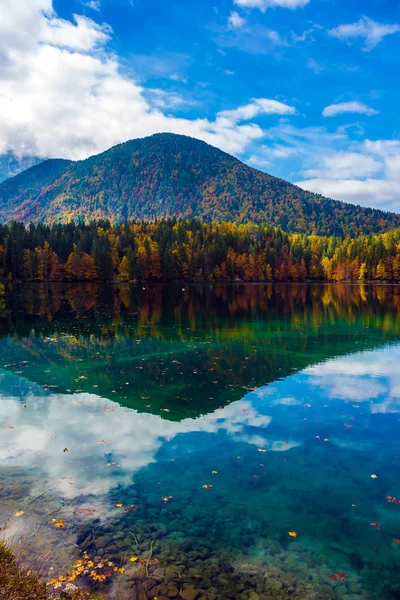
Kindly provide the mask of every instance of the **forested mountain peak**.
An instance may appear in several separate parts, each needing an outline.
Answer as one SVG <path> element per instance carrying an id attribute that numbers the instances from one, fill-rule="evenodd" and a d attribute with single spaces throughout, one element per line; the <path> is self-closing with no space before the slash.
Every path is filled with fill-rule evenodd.
<path id="1" fill-rule="evenodd" d="M 0 184 L 0 221 L 17 220 L 25 222 L 65 222 L 108 218 L 113 222 L 167 218 L 200 218 L 206 221 L 264 222 L 278 226 L 287 231 L 333 235 L 356 235 L 362 233 L 377 233 L 400 226 L 400 215 L 348 204 L 308 192 L 283 180 L 252 168 L 226 153 L 199 140 L 181 135 L 163 133 L 120 144 L 100 154 L 79 162 L 53 165 L 53 173 L 47 161 L 36 173 L 42 176 L 32 179 L 31 174 L 25 179 L 11 180 Z"/>

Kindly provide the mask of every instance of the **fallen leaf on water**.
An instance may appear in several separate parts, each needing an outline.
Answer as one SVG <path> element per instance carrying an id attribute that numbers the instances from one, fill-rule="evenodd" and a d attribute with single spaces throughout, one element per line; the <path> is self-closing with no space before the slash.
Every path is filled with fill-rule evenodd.
<path id="1" fill-rule="evenodd" d="M 66 453 L 64 452 L 68 452 L 68 448 L 64 448 L 63 452 Z"/>
<path id="2" fill-rule="evenodd" d="M 213 486 L 209 484 L 206 484 L 202 486 L 204 489 L 211 489 Z"/>
<path id="3" fill-rule="evenodd" d="M 130 562 L 134 563 L 135 562 L 138 560 L 138 557 L 131 557 L 130 560 Z"/>
<path id="4" fill-rule="evenodd" d="M 378 478 L 376 474 L 371 474 L 371 478 L 373 479 L 377 479 Z"/>
<path id="5" fill-rule="evenodd" d="M 218 473 L 218 472 L 214 470 L 215 471 L 212 471 L 213 476 L 214 475 Z"/>
<path id="6" fill-rule="evenodd" d="M 396 538 L 393 538 L 393 543 L 394 543 L 398 545 L 400 545 L 400 539 Z"/>
<path id="7" fill-rule="evenodd" d="M 266 449 L 258 448 L 258 452 L 265 453 L 266 451 Z"/>
<path id="8" fill-rule="evenodd" d="M 19 511 L 15 513 L 15 516 L 18 517 L 22 516 L 24 513 L 24 511 Z"/>
<path id="9" fill-rule="evenodd" d="M 400 500 L 399 500 L 392 496 L 388 495 L 384 498 L 386 498 L 387 502 L 396 504 L 400 504 Z"/>
<path id="10" fill-rule="evenodd" d="M 379 531 L 380 527 L 380 526 L 378 522 L 376 521 L 372 521 L 371 523 L 371 527 L 372 526 L 378 529 Z"/>
<path id="11" fill-rule="evenodd" d="M 64 528 L 65 526 L 65 520 L 63 519 L 61 519 L 55 523 L 54 526 L 56 528 Z"/>
<path id="12" fill-rule="evenodd" d="M 298 534 L 296 533 L 298 532 L 293 531 L 289 531 L 291 532 L 288 532 L 289 537 L 296 538 Z"/>
<path id="13" fill-rule="evenodd" d="M 96 443 L 100 445 L 102 444 L 106 444 L 105 440 L 101 440 Z"/>
<path id="14" fill-rule="evenodd" d="M 117 503 L 114 505 L 118 508 L 119 508 L 123 507 L 123 503 Z"/>

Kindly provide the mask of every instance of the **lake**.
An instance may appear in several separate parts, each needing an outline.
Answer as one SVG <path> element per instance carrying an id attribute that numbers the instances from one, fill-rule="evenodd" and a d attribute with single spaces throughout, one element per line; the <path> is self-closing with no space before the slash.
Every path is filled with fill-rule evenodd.
<path id="1" fill-rule="evenodd" d="M 41 570 L 51 590 L 72 589 L 76 584 L 100 591 L 110 598 L 164 599 L 317 600 L 330 599 L 359 600 L 400 598 L 400 434 L 400 288 L 396 286 L 327 285 L 135 286 L 61 285 L 20 287 L 10 284 L 0 302 L 0 524 L 25 562 Z"/>

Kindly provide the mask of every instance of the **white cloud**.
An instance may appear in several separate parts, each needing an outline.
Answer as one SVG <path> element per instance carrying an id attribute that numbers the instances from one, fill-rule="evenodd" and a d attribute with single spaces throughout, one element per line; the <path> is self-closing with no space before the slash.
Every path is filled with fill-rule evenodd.
<path id="1" fill-rule="evenodd" d="M 188 100 L 179 94 L 175 92 L 168 92 L 164 90 L 157 88 L 150 88 L 145 90 L 146 97 L 147 97 L 152 105 L 162 109 L 171 109 L 180 106 L 184 105 L 186 106 L 195 104 L 194 102 Z"/>
<path id="2" fill-rule="evenodd" d="M 307 5 L 309 2 L 309 0 L 234 0 L 234 3 L 239 6 L 247 8 L 258 8 L 264 12 L 267 8 L 272 7 L 280 7 L 284 8 L 293 9 Z"/>
<path id="3" fill-rule="evenodd" d="M 213 119 L 184 119 L 165 114 L 162 110 L 179 101 L 175 91 L 169 100 L 165 94 L 158 94 L 158 107 L 146 98 L 146 90 L 133 79 L 121 73 L 118 58 L 106 47 L 112 33 L 109 27 L 77 15 L 74 23 L 58 18 L 53 9 L 51 0 L 2 0 L 0 20 L 0 153 L 12 150 L 18 154 L 29 154 L 81 159 L 128 139 L 165 131 L 189 135 L 203 140 L 233 154 L 240 154 L 253 141 L 262 137 L 263 131 L 257 124 L 246 121 L 259 114 L 294 114 L 294 109 L 273 100 L 257 99 L 247 106 L 219 114 Z"/>
<path id="4" fill-rule="evenodd" d="M 314 177 L 328 179 L 343 179 L 369 177 L 381 171 L 383 166 L 382 163 L 371 156 L 367 156 L 364 154 L 352 152 L 339 152 L 320 157 L 316 162 L 321 162 L 320 168 L 304 170 L 303 175 L 308 178 Z"/>
<path id="5" fill-rule="evenodd" d="M 239 28 L 245 25 L 246 21 L 246 20 L 239 15 L 236 11 L 232 11 L 228 19 L 228 23 L 231 27 L 235 28 Z"/>
<path id="6" fill-rule="evenodd" d="M 109 41 L 111 30 L 106 26 L 101 26 L 95 23 L 94 21 L 83 16 L 74 15 L 75 25 L 69 21 L 57 18 L 49 18 L 42 21 L 43 25 L 42 29 L 39 33 L 39 42 L 58 47 L 81 52 L 89 52 L 93 50 L 97 47 L 103 45 Z"/>
<path id="7" fill-rule="evenodd" d="M 381 179 L 368 179 L 364 180 L 350 179 L 338 180 L 314 178 L 316 179 L 304 180 L 295 183 L 299 186 L 308 191 L 322 194 L 328 197 L 367 207 L 375 206 L 374 207 L 395 212 L 400 212 L 400 196 L 399 183 L 394 181 Z"/>
<path id="8" fill-rule="evenodd" d="M 101 3 L 100 0 L 88 0 L 85 4 L 86 7 L 96 11 L 99 11 L 101 7 Z"/>
<path id="9" fill-rule="evenodd" d="M 365 41 L 365 46 L 363 49 L 366 51 L 370 51 L 374 48 L 387 36 L 400 32 L 400 24 L 387 24 L 379 23 L 363 15 L 358 22 L 350 24 L 342 24 L 328 32 L 332 37 L 343 40 L 350 40 L 362 37 Z"/>
<path id="10" fill-rule="evenodd" d="M 271 161 L 266 158 L 263 157 L 258 155 L 253 155 L 249 157 L 249 158 L 246 162 L 253 167 L 259 169 L 264 170 L 271 166 Z"/>
<path id="11" fill-rule="evenodd" d="M 367 105 L 357 101 L 353 101 L 349 102 L 344 102 L 330 105 L 324 108 L 322 114 L 325 117 L 332 117 L 338 115 L 349 113 L 364 114 L 370 116 L 378 114 L 376 110 L 372 108 Z"/>
<path id="12" fill-rule="evenodd" d="M 237 122 L 250 120 L 260 114 L 293 115 L 296 113 L 295 108 L 281 102 L 275 100 L 263 98 L 255 99 L 250 103 L 237 109 L 221 111 L 218 115 L 219 118 L 223 118 Z"/>
<path id="13" fill-rule="evenodd" d="M 307 68 L 314 72 L 316 74 L 318 74 L 323 71 L 323 69 L 325 68 L 312 58 L 309 58 L 307 64 Z"/>
<path id="14" fill-rule="evenodd" d="M 372 206 L 400 213 L 400 190 L 399 186 L 400 174 L 400 140 L 380 140 L 374 141 L 366 140 L 352 146 L 359 152 L 343 152 L 329 153 L 329 149 L 325 150 L 328 154 L 317 160 L 317 168 L 303 170 L 303 174 L 307 179 L 297 182 L 298 185 L 304 189 L 363 206 Z M 378 173 L 381 178 L 374 178 Z"/>

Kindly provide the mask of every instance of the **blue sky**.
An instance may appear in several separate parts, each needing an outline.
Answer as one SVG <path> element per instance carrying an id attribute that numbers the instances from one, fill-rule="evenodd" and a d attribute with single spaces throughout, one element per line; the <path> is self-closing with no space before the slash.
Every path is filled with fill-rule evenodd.
<path id="1" fill-rule="evenodd" d="M 166 130 L 196 136 L 233 154 L 249 164 L 317 192 L 343 200 L 400 212 L 400 122 L 398 114 L 400 47 L 400 5 L 398 1 L 290 0 L 168 0 L 29 0 L 0 0 L 0 151 L 81 159 L 125 140 Z"/>

